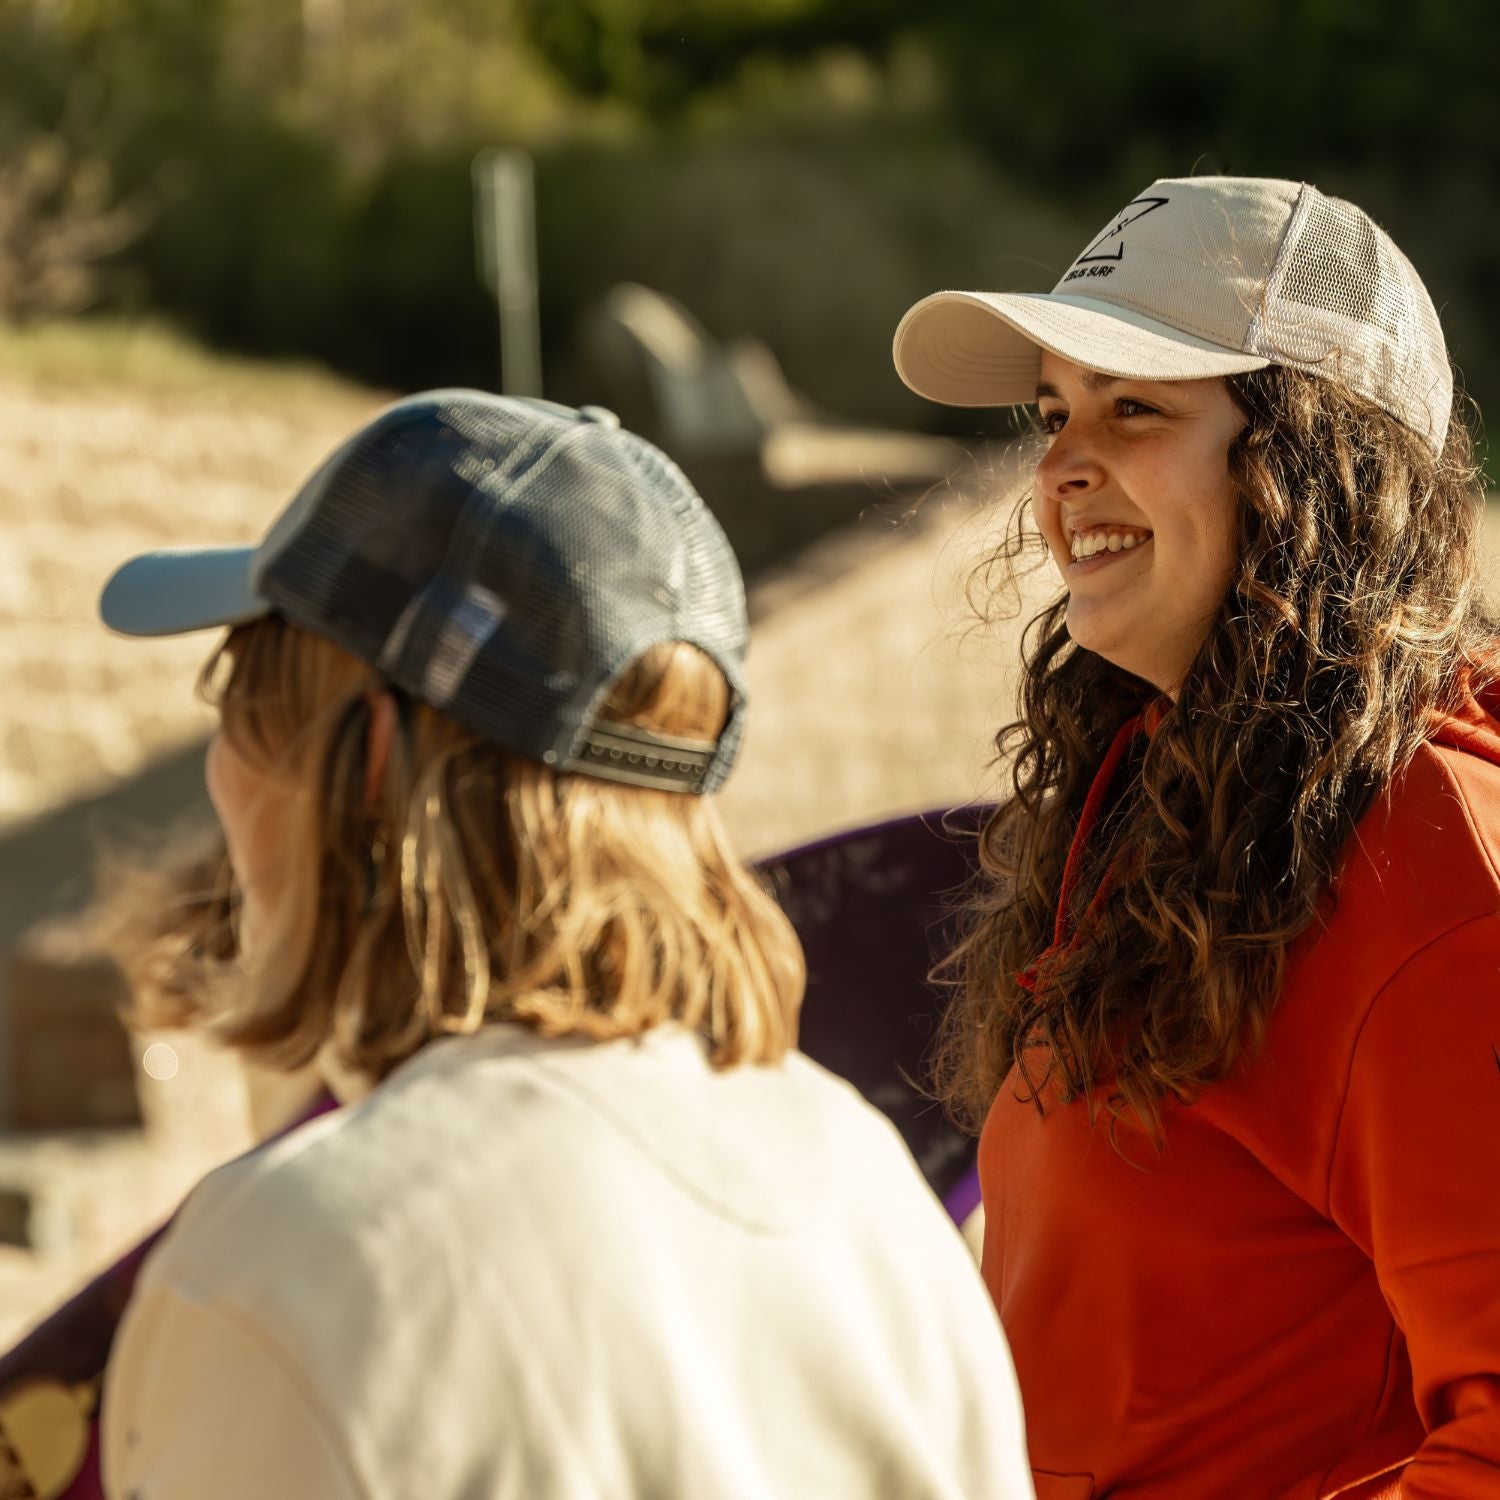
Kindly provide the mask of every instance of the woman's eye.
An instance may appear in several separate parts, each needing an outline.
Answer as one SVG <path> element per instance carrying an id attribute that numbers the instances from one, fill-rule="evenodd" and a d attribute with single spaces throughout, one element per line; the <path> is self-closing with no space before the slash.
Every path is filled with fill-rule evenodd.
<path id="1" fill-rule="evenodd" d="M 1040 425 L 1044 433 L 1052 435 L 1060 431 L 1066 422 L 1066 413 L 1059 410 L 1040 414 Z"/>
<path id="2" fill-rule="evenodd" d="M 1124 417 L 1131 417 L 1141 415 L 1154 415 L 1158 414 L 1155 408 L 1151 407 L 1140 401 L 1129 398 L 1121 398 L 1116 404 L 1117 414 Z"/>

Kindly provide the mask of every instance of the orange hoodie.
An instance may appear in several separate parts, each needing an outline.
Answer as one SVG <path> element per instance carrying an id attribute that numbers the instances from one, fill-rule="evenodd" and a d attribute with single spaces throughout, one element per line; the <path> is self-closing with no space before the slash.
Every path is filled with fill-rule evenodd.
<path id="1" fill-rule="evenodd" d="M 1445 722 L 1351 840 L 1330 921 L 1296 945 L 1264 1050 L 1193 1105 L 1164 1112 L 1165 1153 L 1138 1142 L 1125 1161 L 1080 1104 L 1038 1111 L 1003 1087 L 984 1128 L 978 1156 L 986 1210 L 984 1274 L 1001 1314 L 1020 1378 L 1038 1500 L 1320 1500 L 1324 1496 L 1464 1500 L 1500 1496 L 1500 694 Z"/>

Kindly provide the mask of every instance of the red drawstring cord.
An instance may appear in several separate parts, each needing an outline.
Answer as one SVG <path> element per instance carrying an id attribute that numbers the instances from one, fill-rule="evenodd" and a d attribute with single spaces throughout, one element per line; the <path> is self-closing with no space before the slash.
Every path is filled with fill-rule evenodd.
<path id="1" fill-rule="evenodd" d="M 1066 861 L 1059 895 L 1053 942 L 1039 958 L 1016 976 L 1017 983 L 1027 990 L 1035 990 L 1040 971 L 1049 959 L 1069 946 L 1074 935 L 1069 932 L 1069 916 L 1087 845 L 1101 816 L 1119 766 L 1136 735 L 1143 727 L 1153 704 L 1129 718 L 1118 730 L 1090 787 Z M 1105 900 L 1111 884 L 1111 870 L 1107 870 L 1084 916 L 1092 914 Z"/>

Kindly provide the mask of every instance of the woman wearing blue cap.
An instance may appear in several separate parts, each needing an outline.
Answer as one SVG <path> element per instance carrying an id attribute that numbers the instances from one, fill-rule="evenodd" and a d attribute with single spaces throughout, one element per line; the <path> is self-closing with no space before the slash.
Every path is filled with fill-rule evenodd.
<path id="1" fill-rule="evenodd" d="M 240 953 L 229 971 L 205 972 L 185 1016 L 251 1056 L 289 1070 L 317 1060 L 348 1104 L 217 1172 L 194 1193 L 145 1267 L 116 1342 L 104 1391 L 104 1479 L 116 1500 L 331 1497 L 1019 1496 L 1029 1492 L 1010 1361 L 971 1262 L 889 1125 L 794 1049 L 803 962 L 786 919 L 731 854 L 710 796 L 732 764 L 744 721 L 742 583 L 722 534 L 676 467 L 605 414 L 450 390 L 403 401 L 356 434 L 311 478 L 258 547 L 152 555 L 124 565 L 106 588 L 101 611 L 112 628 L 141 636 L 229 626 L 203 677 L 221 716 L 207 775 L 232 862 Z"/>

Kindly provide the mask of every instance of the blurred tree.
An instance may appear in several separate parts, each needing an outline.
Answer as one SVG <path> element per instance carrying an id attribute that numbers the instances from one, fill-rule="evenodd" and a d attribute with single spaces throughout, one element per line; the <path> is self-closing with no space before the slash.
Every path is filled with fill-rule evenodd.
<path id="1" fill-rule="evenodd" d="M 1366 205 L 1410 252 L 1442 304 L 1452 343 L 1476 393 L 1500 400 L 1500 310 L 1488 288 L 1500 247 L 1500 212 L 1488 192 L 1500 150 L 1500 95 L 1489 79 L 1482 0 L 1416 8 L 1406 0 L 1160 0 L 1152 9 L 1015 7 L 978 0 L 480 0 L 0 0 L 0 157 L 16 171 L 21 139 L 55 132 L 71 89 L 83 81 L 98 99 L 89 145 L 113 184 L 96 208 L 150 191 L 163 213 L 126 256 L 145 298 L 213 338 L 314 354 L 386 379 L 480 346 L 467 256 L 465 157 L 479 144 L 524 143 L 539 152 L 549 341 L 565 338 L 602 276 L 633 275 L 673 292 L 727 333 L 803 304 L 832 328 L 887 314 L 886 297 L 970 278 L 1014 284 L 1022 261 L 1027 285 L 1048 284 L 1058 223 L 1082 237 L 1151 177 L 1204 169 L 1305 177 Z M 799 327 L 788 319 L 782 351 L 814 394 L 836 406 L 884 399 L 873 372 L 851 388 L 841 340 L 799 351 Z M 606 170 L 583 172 L 569 144 L 620 147 Z M 380 349 L 371 300 L 404 332 L 398 345 Z M 794 196 L 805 205 L 772 236 L 764 216 Z M 779 190 L 760 176 L 759 160 L 793 174 Z M 546 226 L 585 225 L 581 247 Z M 850 223 L 883 240 L 846 243 Z"/>
<path id="2" fill-rule="evenodd" d="M 928 0 L 919 27 L 943 59 L 952 116 L 969 136 L 1023 175 L 1118 191 L 1120 170 L 1136 157 L 1176 157 L 1206 154 L 1233 171 L 1266 170 L 1266 163 L 1315 162 L 1345 167 L 1377 162 L 1387 173 L 1441 167 L 1458 134 L 1489 153 L 1496 147 L 1497 100 L 1487 56 L 1472 40 L 1485 32 L 1490 9 L 1480 0 L 1452 0 L 1441 6 L 1412 6 L 1405 0 L 1228 0 L 1211 7 L 1173 0 L 1155 6 L 1148 17 L 1124 7 L 1100 7 L 1082 24 L 1059 30 L 1057 14 L 1044 8 L 979 5 L 960 0 Z"/>
<path id="3" fill-rule="evenodd" d="M 85 309 L 99 301 L 102 293 L 100 263 L 129 245 L 147 221 L 144 203 L 121 203 L 114 198 L 108 165 L 79 142 L 73 132 L 36 133 L 12 142 L 0 160 L 0 320 L 18 324 Z"/>
<path id="4" fill-rule="evenodd" d="M 710 8 L 690 0 L 522 0 L 520 12 L 538 49 L 581 97 L 620 99 L 654 117 L 677 110 L 703 92 L 731 82 L 744 67 L 772 58 L 799 63 L 818 50 L 834 47 L 883 54 L 901 28 L 904 8 L 885 0 L 719 0 Z"/>
<path id="5" fill-rule="evenodd" d="M 1500 99 L 1483 37 L 1491 14 L 1486 0 L 1454 0 L 1425 8 L 1402 0 L 1235 0 L 1208 7 L 1191 0 L 1161 0 L 1148 11 L 1122 5 L 1060 12 L 1054 7 L 996 5 L 992 0 L 925 0 L 919 8 L 886 0 L 718 0 L 707 16 L 689 0 L 523 0 L 521 11 L 537 48 L 580 96 L 620 99 L 663 128 L 683 119 L 696 100 L 728 94 L 750 72 L 787 82 L 817 51 L 854 50 L 889 72 L 904 48 L 922 47 L 935 64 L 929 127 L 978 147 L 1014 186 L 1073 215 L 1082 234 L 1153 177 L 1209 170 L 1303 178 L 1359 202 L 1384 223 L 1421 269 L 1444 312 L 1451 345 L 1476 394 L 1500 402 L 1500 308 L 1488 289 L 1493 266 L 1500 257 L 1500 214 L 1488 190 L 1500 165 Z M 738 95 L 764 113 L 776 84 Z M 948 260 L 966 258 L 954 243 Z M 1007 248 L 1023 249 L 1024 231 Z"/>
<path id="6" fill-rule="evenodd" d="M 519 0 L 295 0 L 301 14 L 298 106 L 300 118 L 328 134 L 360 164 L 369 165 L 405 149 L 422 150 L 484 135 L 503 139 L 532 138 L 561 126 L 568 114 L 568 94 L 528 44 L 516 15 Z"/>
<path id="7" fill-rule="evenodd" d="M 1492 15 L 1484 0 L 1415 6 L 1404 0 L 1227 0 L 1215 7 L 1165 0 L 1147 13 L 1125 7 L 1097 7 L 1083 24 L 1060 26 L 1055 10 L 927 0 L 919 28 L 939 58 L 953 124 L 1021 185 L 1067 201 L 1086 223 L 1098 223 L 1153 177 L 1209 171 L 1302 178 L 1359 203 L 1384 225 L 1417 265 L 1439 305 L 1453 354 L 1482 404 L 1500 403 L 1500 307 L 1489 289 L 1494 266 L 1500 259 L 1500 213 L 1489 190 L 1500 165 L 1500 99 L 1486 47 L 1476 45 Z"/>
<path id="8" fill-rule="evenodd" d="M 16 323 L 82 309 L 99 301 L 104 292 L 103 262 L 131 244 L 149 217 L 146 195 L 121 195 L 117 188 L 111 150 L 113 110 L 106 89 L 97 78 L 72 70 L 54 18 L 7 0 L 0 0 L 0 318 Z"/>

